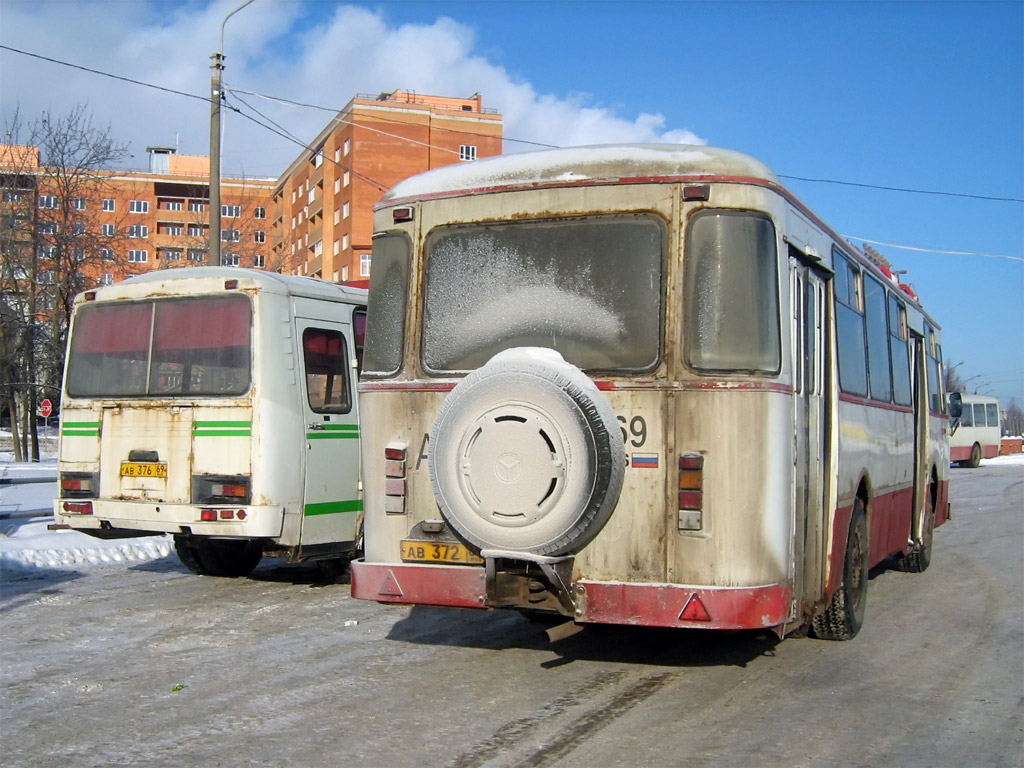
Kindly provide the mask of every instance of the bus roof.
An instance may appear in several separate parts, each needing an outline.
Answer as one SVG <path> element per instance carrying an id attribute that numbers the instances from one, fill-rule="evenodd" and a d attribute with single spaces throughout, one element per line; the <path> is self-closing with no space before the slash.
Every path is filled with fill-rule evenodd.
<path id="1" fill-rule="evenodd" d="M 180 292 L 185 281 L 193 282 L 188 291 L 223 289 L 223 281 L 237 279 L 241 288 L 253 287 L 270 292 L 334 301 L 343 300 L 348 303 L 366 304 L 367 290 L 308 277 L 287 275 L 245 268 L 208 266 L 204 267 L 189 267 L 152 271 L 131 277 L 119 283 L 89 291 L 99 300 L 140 298 L 139 286 L 144 286 L 145 295 L 167 292 L 172 293 Z"/>
<path id="2" fill-rule="evenodd" d="M 758 180 L 778 184 L 778 179 L 768 167 L 753 157 L 732 150 L 696 145 L 670 144 L 622 144 L 563 148 L 497 156 L 443 167 L 414 176 L 399 183 L 384 195 L 377 207 L 386 207 L 399 201 L 483 191 L 590 183 L 717 177 Z"/>

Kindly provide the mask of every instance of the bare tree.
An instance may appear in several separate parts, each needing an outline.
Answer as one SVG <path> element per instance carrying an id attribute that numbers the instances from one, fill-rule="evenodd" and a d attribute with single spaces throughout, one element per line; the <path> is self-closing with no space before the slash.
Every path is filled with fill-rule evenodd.
<path id="1" fill-rule="evenodd" d="M 964 382 L 962 378 L 956 370 L 960 363 L 949 367 L 944 368 L 944 388 L 947 393 L 956 392 L 963 392 Z"/>
<path id="2" fill-rule="evenodd" d="M 45 112 L 27 128 L 16 114 L 4 129 L 5 152 L 1 169 L 5 196 L 0 210 L 2 255 L 0 278 L 3 282 L 3 357 L 0 361 L 12 423 L 21 422 L 21 451 L 16 451 L 16 458 L 40 459 L 34 415 L 40 394 L 58 398 L 72 303 L 76 294 L 95 283 L 105 263 L 120 258 L 113 246 L 119 235 L 108 236 L 98 227 L 96 205 L 110 181 L 104 171 L 128 157 L 128 146 L 112 138 L 109 127 L 98 128 L 84 105 L 76 105 L 65 116 Z"/>
<path id="3" fill-rule="evenodd" d="M 1003 436 L 1019 436 L 1024 435 L 1024 412 L 1018 404 L 1015 399 L 1011 399 L 1005 411 L 1005 417 L 1003 421 Z"/>

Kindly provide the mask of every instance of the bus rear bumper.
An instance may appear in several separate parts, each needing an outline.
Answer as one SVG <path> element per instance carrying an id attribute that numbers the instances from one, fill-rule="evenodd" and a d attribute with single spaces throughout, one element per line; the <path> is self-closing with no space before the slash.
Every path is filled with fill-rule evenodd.
<path id="1" fill-rule="evenodd" d="M 225 507 L 225 512 L 230 511 L 232 517 L 220 519 L 218 507 L 218 519 L 213 521 L 201 521 L 201 507 L 188 504 L 174 504 L 102 499 L 55 499 L 54 504 L 54 516 L 56 524 L 82 531 L 111 529 L 124 531 L 174 534 L 188 532 L 194 535 L 242 538 L 277 538 L 281 536 L 284 512 L 281 507 L 243 506 Z M 78 504 L 91 501 L 91 514 L 69 513 L 63 509 L 64 502 Z M 244 518 L 239 518 L 238 511 L 243 510 Z"/>
<path id="2" fill-rule="evenodd" d="M 728 630 L 778 627 L 788 622 L 792 601 L 790 586 L 784 584 L 744 587 L 697 587 L 684 585 L 587 581 L 573 582 L 572 591 L 576 622 Z M 419 604 L 473 608 L 488 608 L 486 575 L 484 567 L 369 563 L 358 559 L 351 564 L 351 588 L 353 597 L 382 603 Z M 530 609 L 529 603 L 512 607 Z"/>

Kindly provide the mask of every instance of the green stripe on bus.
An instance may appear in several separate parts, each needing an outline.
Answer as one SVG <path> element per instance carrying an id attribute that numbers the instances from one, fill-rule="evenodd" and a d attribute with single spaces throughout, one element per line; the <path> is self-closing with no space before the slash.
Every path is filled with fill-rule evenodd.
<path id="1" fill-rule="evenodd" d="M 194 428 L 197 430 L 203 428 L 251 428 L 251 421 L 194 421 Z"/>
<path id="2" fill-rule="evenodd" d="M 240 430 L 198 430 L 194 432 L 194 437 L 237 436 L 251 436 L 251 430 L 247 429 L 243 430 L 239 429 Z"/>
<path id="3" fill-rule="evenodd" d="M 359 432 L 332 432 L 316 431 L 307 433 L 307 439 L 359 439 Z"/>
<path id="4" fill-rule="evenodd" d="M 101 426 L 101 422 L 68 422 L 61 425 L 61 433 L 66 436 L 98 436 Z"/>
<path id="5" fill-rule="evenodd" d="M 327 502 L 306 505 L 304 511 L 305 516 L 310 516 L 330 514 L 360 512 L 363 508 L 363 502 L 359 500 Z"/>
<path id="6" fill-rule="evenodd" d="M 251 437 L 251 421 L 197 421 L 193 423 L 194 437 L 207 437 L 230 436 L 237 437 L 242 436 L 247 437 Z"/>

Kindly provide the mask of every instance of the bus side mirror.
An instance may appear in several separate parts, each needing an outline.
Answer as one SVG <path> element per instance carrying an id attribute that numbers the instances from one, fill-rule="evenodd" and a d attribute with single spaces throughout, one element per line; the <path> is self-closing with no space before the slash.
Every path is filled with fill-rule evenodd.
<path id="1" fill-rule="evenodd" d="M 948 410 L 950 418 L 957 419 L 961 417 L 962 413 L 962 397 L 960 393 L 950 393 L 948 396 Z"/>

